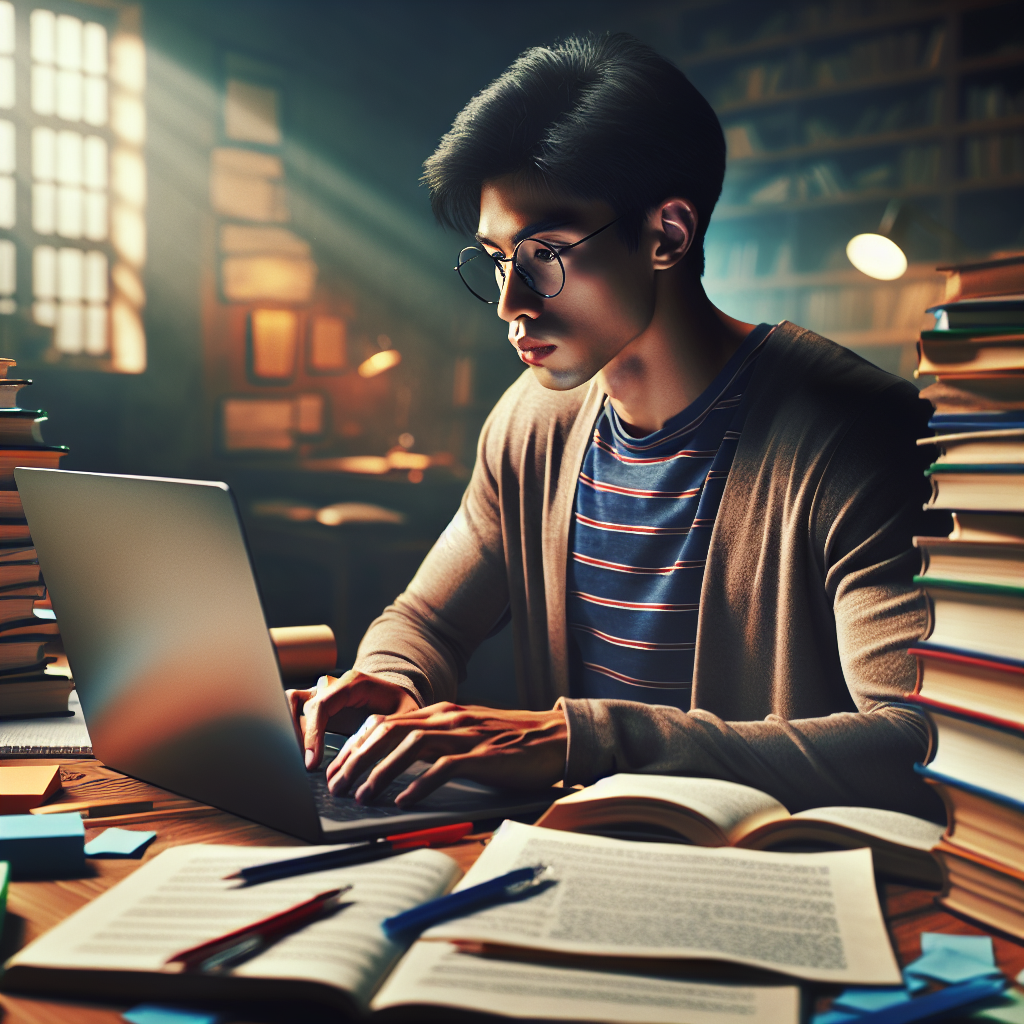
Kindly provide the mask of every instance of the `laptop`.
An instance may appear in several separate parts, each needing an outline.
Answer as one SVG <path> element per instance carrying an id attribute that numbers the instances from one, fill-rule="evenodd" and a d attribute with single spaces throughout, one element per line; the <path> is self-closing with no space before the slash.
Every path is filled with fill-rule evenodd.
<path id="1" fill-rule="evenodd" d="M 393 797 L 427 765 L 420 763 L 388 787 L 370 807 L 328 793 L 324 772 L 330 754 L 316 773 L 305 769 L 234 498 L 225 483 L 18 468 L 15 475 L 97 759 L 123 773 L 314 843 L 346 842 L 462 821 L 484 822 L 513 816 L 531 821 L 565 791 L 553 789 L 529 793 L 500 790 L 467 781 L 450 781 L 410 810 L 398 809 Z"/>

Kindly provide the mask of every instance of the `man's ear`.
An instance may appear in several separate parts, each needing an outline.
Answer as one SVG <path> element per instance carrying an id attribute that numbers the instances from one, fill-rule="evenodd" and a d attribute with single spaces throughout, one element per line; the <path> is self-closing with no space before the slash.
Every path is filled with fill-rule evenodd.
<path id="1" fill-rule="evenodd" d="M 694 205 L 690 200 L 682 198 L 670 198 L 659 204 L 648 217 L 648 229 L 653 233 L 655 244 L 653 255 L 653 265 L 656 270 L 667 270 L 679 263 L 687 253 L 696 236 L 699 219 Z"/>

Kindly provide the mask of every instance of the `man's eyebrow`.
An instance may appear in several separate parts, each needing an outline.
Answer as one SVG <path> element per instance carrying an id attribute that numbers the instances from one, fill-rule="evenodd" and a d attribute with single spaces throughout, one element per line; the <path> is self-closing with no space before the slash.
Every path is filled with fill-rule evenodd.
<path id="1" fill-rule="evenodd" d="M 541 232 L 578 223 L 576 218 L 566 214 L 559 214 L 527 225 L 514 235 L 511 240 L 514 245 L 526 238 Z M 485 243 L 500 249 L 500 246 L 478 232 L 474 236 L 478 242 Z"/>

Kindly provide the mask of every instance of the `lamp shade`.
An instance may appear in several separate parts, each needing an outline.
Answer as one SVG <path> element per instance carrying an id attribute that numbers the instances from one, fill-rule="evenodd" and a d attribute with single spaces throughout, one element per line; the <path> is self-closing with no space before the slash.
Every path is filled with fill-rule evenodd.
<path id="1" fill-rule="evenodd" d="M 892 239 L 877 233 L 862 233 L 851 238 L 846 247 L 846 254 L 853 266 L 866 275 L 879 280 L 894 280 L 902 276 L 907 270 L 908 262 L 905 253 Z"/>

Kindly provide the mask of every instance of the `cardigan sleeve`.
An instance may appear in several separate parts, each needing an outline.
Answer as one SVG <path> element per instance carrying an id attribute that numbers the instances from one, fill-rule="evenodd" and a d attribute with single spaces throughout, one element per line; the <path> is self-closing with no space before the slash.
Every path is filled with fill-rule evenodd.
<path id="1" fill-rule="evenodd" d="M 427 555 L 407 589 L 371 624 L 359 645 L 354 668 L 404 686 L 422 706 L 445 700 L 454 700 L 471 654 L 502 618 L 509 601 L 501 525 L 497 476 L 492 467 L 494 451 L 501 448 L 500 430 L 496 427 L 505 417 L 508 394 L 493 410 L 481 433 L 474 470 L 458 512 Z"/>
<path id="2" fill-rule="evenodd" d="M 630 702 L 564 699 L 560 702 L 569 723 L 568 783 L 587 783 L 614 772 L 644 772 L 717 777 L 765 789 L 793 811 L 827 805 L 877 806 L 942 819 L 941 804 L 913 772 L 913 764 L 926 756 L 929 734 L 926 718 L 900 699 L 916 685 L 916 661 L 906 650 L 927 628 L 927 600 L 912 579 L 919 561 L 910 539 L 924 531 L 922 506 L 929 492 L 922 473 L 928 453 L 916 447 L 913 440 L 925 432 L 926 406 L 905 394 L 899 401 L 890 393 L 887 402 L 866 410 L 845 430 L 802 508 L 804 519 L 797 536 L 805 554 L 802 574 L 777 573 L 770 607 L 742 606 L 748 620 L 763 616 L 774 634 L 758 649 L 722 662 L 744 667 L 749 679 L 715 679 L 712 684 L 734 689 L 802 687 L 814 692 L 814 703 L 834 712 L 807 717 L 774 712 L 755 720 L 728 720 L 707 710 L 682 711 Z M 817 674 L 779 680 L 779 668 L 759 670 L 759 660 L 771 661 L 772 645 L 786 645 L 787 613 L 810 604 L 792 588 L 816 589 L 823 614 L 816 627 L 795 641 L 808 646 L 808 635 L 820 645 L 820 653 L 788 663 L 823 666 Z M 764 628 L 747 624 L 723 626 L 724 634 L 755 636 Z M 802 490 L 790 479 L 786 494 Z"/>

